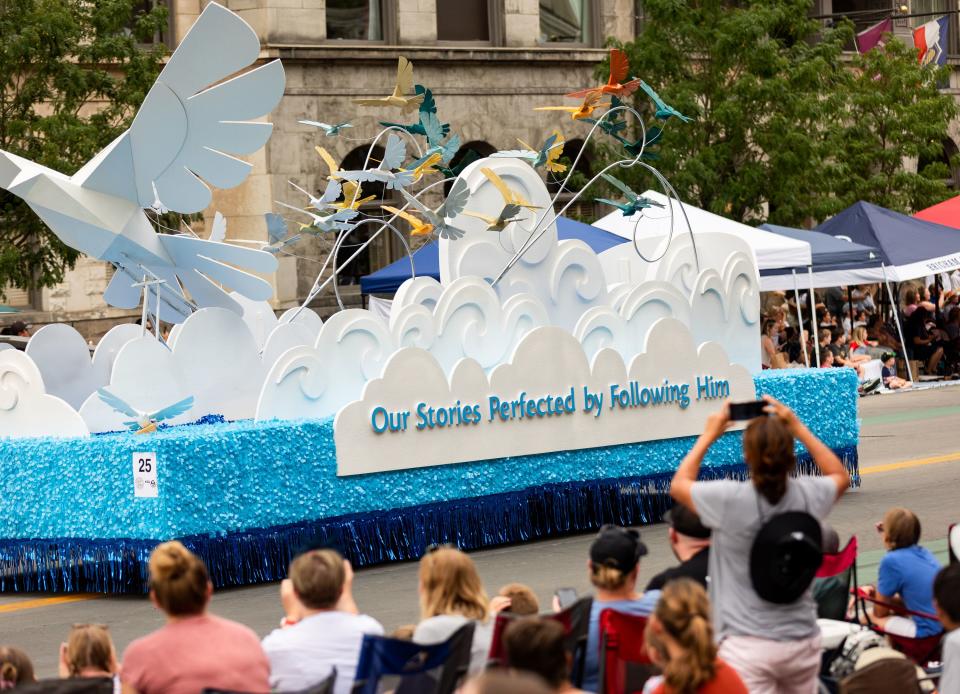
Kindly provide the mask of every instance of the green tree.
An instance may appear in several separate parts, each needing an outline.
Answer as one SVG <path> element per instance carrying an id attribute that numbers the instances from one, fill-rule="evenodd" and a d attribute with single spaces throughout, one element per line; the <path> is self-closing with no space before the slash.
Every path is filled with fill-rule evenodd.
<path id="1" fill-rule="evenodd" d="M 919 65 L 915 48 L 891 39 L 884 46 L 854 58 L 846 82 L 847 95 L 837 127 L 832 130 L 829 145 L 831 155 L 824 168 L 833 196 L 824 200 L 822 214 L 834 213 L 862 199 L 904 213 L 914 212 L 946 199 L 952 194 L 945 182 L 950 169 L 943 161 L 943 142 L 947 137 L 947 126 L 959 113 L 953 96 L 940 91 L 939 85 L 948 83 L 950 69 Z M 918 161 L 934 162 L 916 172 L 914 163 Z"/>
<path id="2" fill-rule="evenodd" d="M 166 28 L 166 10 L 162 6 L 143 12 L 143 1 L 129 0 L 0 0 L 0 148 L 70 175 L 129 126 L 130 120 L 159 72 L 165 50 L 161 44 L 145 45 Z M 27 288 L 47 287 L 62 280 L 65 270 L 75 262 L 78 253 L 63 244 L 18 197 L 0 190 L 0 287 L 10 284 Z"/>
<path id="3" fill-rule="evenodd" d="M 745 4 L 722 0 L 646 0 L 644 31 L 626 47 L 633 75 L 646 79 L 666 101 L 696 120 L 689 123 L 667 122 L 653 162 L 685 199 L 705 209 L 745 222 L 769 221 L 797 227 L 819 220 L 861 198 L 907 211 L 945 197 L 942 167 L 933 166 L 917 175 L 896 165 L 905 158 L 936 154 L 953 113 L 952 98 L 936 91 L 937 73 L 919 66 L 913 50 L 892 40 L 885 49 L 854 58 L 843 50 L 853 42 L 852 26 L 845 21 L 830 29 L 810 18 L 810 0 L 756 0 Z M 653 178 L 635 169 L 625 176 L 640 190 L 657 186 Z M 652 122 L 650 103 L 643 91 L 636 92 L 632 103 Z M 618 147 L 612 156 L 625 156 Z"/>

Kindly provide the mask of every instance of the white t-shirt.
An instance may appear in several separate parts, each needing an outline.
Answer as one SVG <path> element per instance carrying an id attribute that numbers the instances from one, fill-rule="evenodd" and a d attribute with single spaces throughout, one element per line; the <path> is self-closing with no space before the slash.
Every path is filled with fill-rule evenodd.
<path id="1" fill-rule="evenodd" d="M 948 633 L 942 644 L 942 657 L 943 669 L 938 688 L 943 694 L 955 694 L 960 693 L 960 629 L 955 629 Z"/>
<path id="2" fill-rule="evenodd" d="M 416 626 L 412 640 L 416 643 L 423 645 L 431 645 L 444 642 L 470 620 L 460 615 L 438 615 L 422 621 Z M 475 627 L 472 644 L 469 674 L 473 675 L 482 672 L 486 664 L 491 646 L 493 631 L 493 619 L 486 622 L 475 622 Z"/>
<path id="3" fill-rule="evenodd" d="M 809 588 L 799 600 L 790 604 L 775 604 L 762 599 L 752 587 L 749 558 L 754 539 L 762 525 L 760 511 L 764 522 L 778 514 L 790 511 L 805 511 L 821 522 L 827 516 L 836 500 L 837 488 L 834 480 L 824 477 L 788 478 L 786 492 L 779 502 L 772 506 L 761 496 L 758 506 L 758 495 L 751 481 L 740 482 L 730 480 L 695 482 L 691 490 L 694 506 L 703 524 L 712 530 L 709 560 L 710 596 L 714 611 L 714 626 L 718 641 L 725 636 L 749 636 L 776 641 L 796 641 L 809 638 L 818 632 L 816 606 Z"/>
<path id="4" fill-rule="evenodd" d="M 297 691 L 313 685 L 328 677 L 333 667 L 338 668 L 333 694 L 349 694 L 352 688 L 364 634 L 383 635 L 384 630 L 380 623 L 368 616 L 333 610 L 312 615 L 289 627 L 275 630 L 263 639 L 262 646 L 270 662 L 270 684 L 273 689 L 283 691 Z"/>

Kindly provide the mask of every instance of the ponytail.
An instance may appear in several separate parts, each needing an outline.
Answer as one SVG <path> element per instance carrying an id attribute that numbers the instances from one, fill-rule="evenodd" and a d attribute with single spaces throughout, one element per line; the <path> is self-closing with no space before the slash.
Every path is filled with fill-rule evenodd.
<path id="1" fill-rule="evenodd" d="M 666 635 L 672 638 L 680 648 L 677 656 L 669 659 L 664 666 L 664 678 L 669 687 L 678 694 L 692 694 L 715 677 L 717 651 L 709 618 L 710 608 L 709 601 L 702 587 L 690 579 L 675 579 L 665 586 L 655 611 L 655 615 Z"/>
<path id="2" fill-rule="evenodd" d="M 778 504 L 786 492 L 787 478 L 796 465 L 793 436 L 779 417 L 765 416 L 752 420 L 744 432 L 743 437 L 744 456 L 749 467 L 753 483 L 758 492 L 772 505 Z"/>

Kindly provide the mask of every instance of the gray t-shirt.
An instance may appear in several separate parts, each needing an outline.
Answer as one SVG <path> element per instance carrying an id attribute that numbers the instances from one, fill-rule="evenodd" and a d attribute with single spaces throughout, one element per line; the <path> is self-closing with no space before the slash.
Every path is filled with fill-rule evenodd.
<path id="1" fill-rule="evenodd" d="M 756 637 L 777 641 L 795 641 L 809 638 L 817 633 L 816 608 L 810 589 L 797 601 L 791 604 L 775 604 L 762 599 L 753 589 L 750 576 L 749 559 L 754 538 L 764 522 L 777 514 L 792 511 L 805 511 L 821 521 L 827 516 L 837 498 L 837 488 L 833 479 L 820 477 L 788 479 L 786 493 L 777 505 L 772 506 L 758 494 L 751 481 L 741 482 L 731 480 L 698 482 L 693 485 L 692 495 L 695 508 L 703 524 L 713 530 L 709 560 L 710 594 L 714 612 L 714 627 L 718 641 L 725 636 L 739 635 Z"/>
<path id="2" fill-rule="evenodd" d="M 953 694 L 960 693 L 960 629 L 955 629 L 947 634 L 942 647 L 942 655 L 943 669 L 938 688 L 943 694 Z"/>

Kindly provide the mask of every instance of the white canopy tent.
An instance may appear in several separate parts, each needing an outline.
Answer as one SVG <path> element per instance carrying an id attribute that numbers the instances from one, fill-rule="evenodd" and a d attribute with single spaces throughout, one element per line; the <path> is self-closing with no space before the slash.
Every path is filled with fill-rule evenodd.
<path id="1" fill-rule="evenodd" d="M 671 234 L 671 209 L 673 213 L 673 238 L 689 235 L 687 220 L 696 238 L 716 232 L 736 235 L 749 245 L 754 254 L 759 271 L 782 268 L 808 267 L 812 262 L 812 253 L 809 243 L 769 233 L 709 212 L 686 203 L 678 203 L 659 192 L 648 190 L 642 194 L 665 207 L 645 209 L 643 214 L 626 217 L 619 211 L 614 211 L 593 223 L 592 225 L 628 239 L 636 238 L 645 257 L 657 258 L 663 254 Z M 622 256 L 632 253 L 638 262 L 644 262 L 628 244 L 603 252 L 601 260 L 606 259 L 605 268 L 608 282 L 625 281 L 630 278 L 622 277 Z M 620 263 L 620 267 L 614 267 L 614 263 Z"/>

